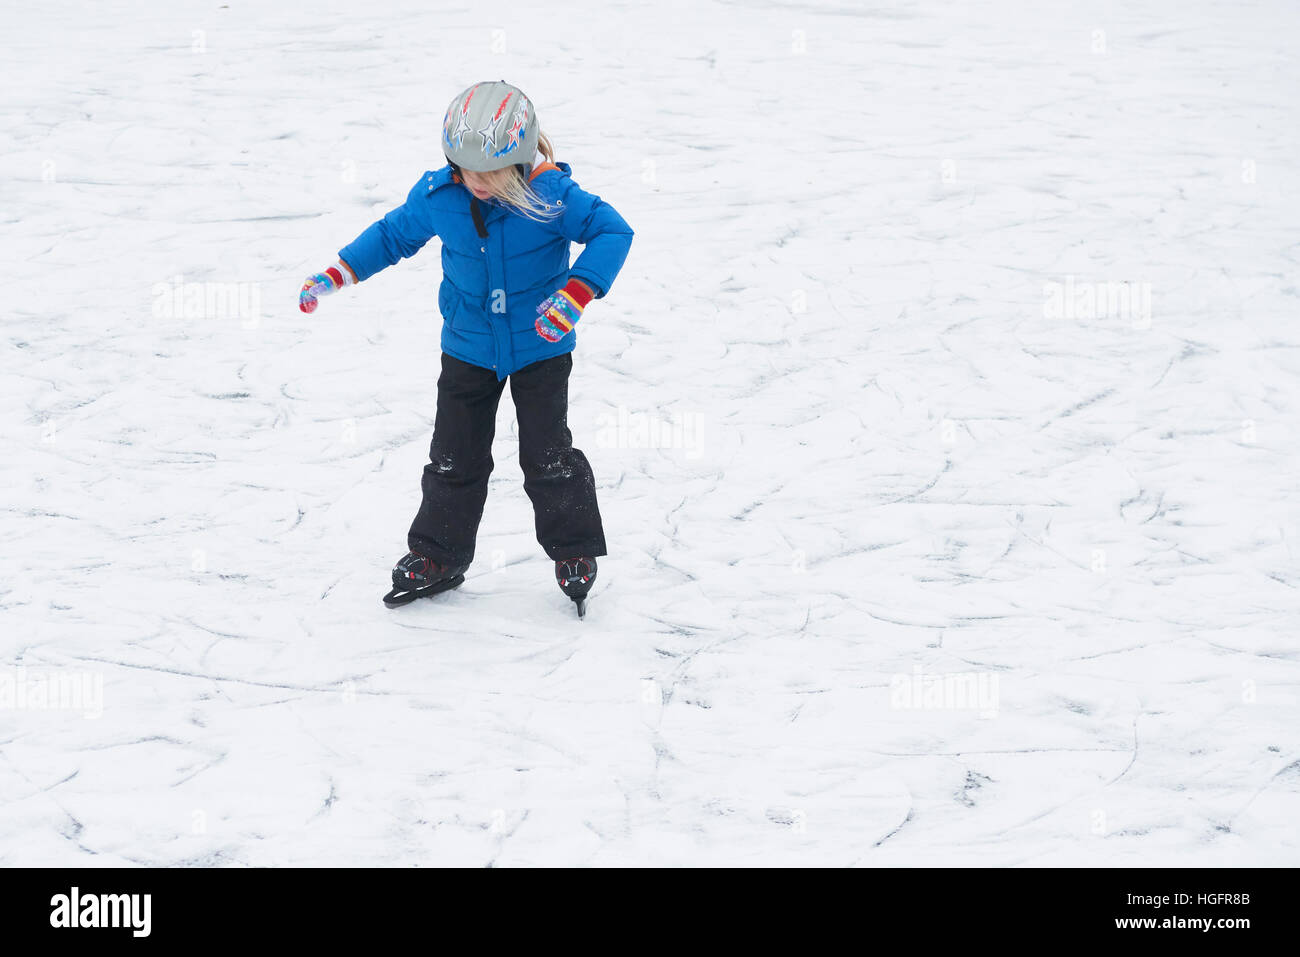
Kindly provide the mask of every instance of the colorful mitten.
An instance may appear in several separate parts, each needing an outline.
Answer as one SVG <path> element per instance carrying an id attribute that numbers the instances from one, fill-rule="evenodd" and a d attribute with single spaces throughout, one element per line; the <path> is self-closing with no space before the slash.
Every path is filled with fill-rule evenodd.
<path id="1" fill-rule="evenodd" d="M 542 302 L 537 308 L 538 318 L 535 325 L 538 334 L 549 342 L 557 342 L 571 331 L 594 296 L 593 290 L 579 279 L 570 279 L 566 285 Z"/>
<path id="2" fill-rule="evenodd" d="M 328 268 L 323 272 L 310 276 L 304 283 L 300 291 L 299 308 L 305 313 L 315 312 L 318 297 L 335 292 L 338 288 L 353 284 L 354 280 L 350 269 L 340 261 L 338 265 Z"/>

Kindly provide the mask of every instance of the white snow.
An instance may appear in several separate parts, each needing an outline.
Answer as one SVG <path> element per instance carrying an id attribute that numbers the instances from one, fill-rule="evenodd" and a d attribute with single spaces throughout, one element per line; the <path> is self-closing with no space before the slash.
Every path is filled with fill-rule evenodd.
<path id="1" fill-rule="evenodd" d="M 0 543 L 0 864 L 439 865 L 1294 865 L 1300 862 L 1297 440 L 1300 9 L 1288 2 L 740 2 L 492 4 L 85 2 L 12 4 L 0 62 L 0 247 L 4 268 L 3 509 Z M 580 325 L 568 423 L 595 467 L 610 546 L 585 622 L 556 589 L 521 486 L 509 396 L 503 402 L 478 560 L 462 590 L 391 612 L 378 602 L 415 510 L 433 417 L 438 350 L 436 240 L 414 259 L 299 314 L 297 287 L 441 161 L 437 137 L 445 104 L 470 81 L 501 77 L 524 87 L 580 184 L 613 202 L 638 232 L 625 272 Z M 57 709 L 37 706 L 58 682 L 92 692 Z"/>

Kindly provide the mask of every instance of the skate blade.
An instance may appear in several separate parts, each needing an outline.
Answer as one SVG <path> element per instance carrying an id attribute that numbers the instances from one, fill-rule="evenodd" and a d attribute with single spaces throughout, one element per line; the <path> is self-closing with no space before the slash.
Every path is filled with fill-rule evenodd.
<path id="1" fill-rule="evenodd" d="M 430 597 L 458 587 L 465 581 L 464 575 L 458 575 L 452 579 L 422 588 L 410 589 L 403 589 L 395 587 L 383 598 L 383 603 L 390 608 L 399 607 L 410 603 L 420 598 Z"/>

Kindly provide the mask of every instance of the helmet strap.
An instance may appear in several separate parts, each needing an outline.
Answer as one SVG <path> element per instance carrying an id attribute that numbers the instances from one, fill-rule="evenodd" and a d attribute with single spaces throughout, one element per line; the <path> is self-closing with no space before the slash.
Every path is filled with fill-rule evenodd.
<path id="1" fill-rule="evenodd" d="M 471 212 L 477 233 L 480 238 L 487 238 L 488 232 L 483 217 L 479 201 L 477 197 L 471 196 Z"/>

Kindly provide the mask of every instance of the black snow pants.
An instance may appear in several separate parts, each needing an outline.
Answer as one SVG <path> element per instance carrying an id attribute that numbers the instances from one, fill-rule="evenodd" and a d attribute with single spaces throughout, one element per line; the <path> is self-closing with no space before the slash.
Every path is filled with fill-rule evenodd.
<path id="1" fill-rule="evenodd" d="M 494 372 L 443 354 L 430 459 L 422 475 L 422 502 L 408 534 L 408 548 L 444 565 L 469 565 L 474 557 L 476 536 L 494 463 L 491 454 L 497 407 L 505 385 Z M 567 426 L 568 380 L 572 365 L 571 353 L 530 364 L 508 376 L 518 424 L 520 465 L 524 474 L 524 488 L 534 507 L 537 540 L 552 560 L 607 554 L 592 470 L 583 452 L 572 447 L 572 436 Z"/>

